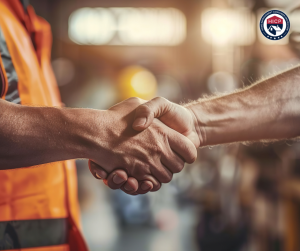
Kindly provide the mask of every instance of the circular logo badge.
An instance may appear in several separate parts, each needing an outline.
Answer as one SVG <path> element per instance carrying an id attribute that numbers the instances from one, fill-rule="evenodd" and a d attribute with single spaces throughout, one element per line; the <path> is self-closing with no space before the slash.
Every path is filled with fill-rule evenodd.
<path id="1" fill-rule="evenodd" d="M 286 14 L 281 11 L 277 10 L 270 10 L 263 15 L 260 21 L 260 29 L 263 35 L 267 38 L 271 40 L 279 40 L 283 38 L 288 34 L 290 27 L 290 23 L 289 19 Z"/>

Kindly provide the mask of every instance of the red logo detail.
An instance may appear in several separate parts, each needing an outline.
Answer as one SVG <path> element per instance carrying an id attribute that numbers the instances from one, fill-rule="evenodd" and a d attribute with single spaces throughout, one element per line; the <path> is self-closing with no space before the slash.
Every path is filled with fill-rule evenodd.
<path id="1" fill-rule="evenodd" d="M 273 17 L 267 19 L 267 24 L 283 24 L 283 19 L 277 16 L 273 16 Z"/>

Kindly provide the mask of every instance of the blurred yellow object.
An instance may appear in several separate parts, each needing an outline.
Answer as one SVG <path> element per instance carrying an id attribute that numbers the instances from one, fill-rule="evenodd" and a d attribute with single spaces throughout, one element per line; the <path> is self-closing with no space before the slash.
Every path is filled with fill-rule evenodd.
<path id="1" fill-rule="evenodd" d="M 123 100 L 132 97 L 138 97 L 147 100 L 151 99 L 156 96 L 157 86 L 157 82 L 155 76 L 151 72 L 144 68 L 139 66 L 130 66 L 121 71 L 118 81 L 118 85 L 120 93 L 119 93 L 121 100 Z"/>

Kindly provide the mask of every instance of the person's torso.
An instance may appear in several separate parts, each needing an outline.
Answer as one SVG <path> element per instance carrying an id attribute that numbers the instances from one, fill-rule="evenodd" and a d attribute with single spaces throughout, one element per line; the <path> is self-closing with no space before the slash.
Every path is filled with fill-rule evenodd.
<path id="1" fill-rule="evenodd" d="M 1 85 L 3 94 L 2 98 L 8 101 L 24 105 L 47 106 L 60 106 L 60 98 L 50 63 L 51 41 L 51 32 L 49 24 L 44 20 L 36 16 L 33 10 L 29 5 L 27 14 L 18 0 L 0 0 L 0 69 Z M 44 223 L 49 226 L 60 219 L 64 220 L 71 216 L 74 221 L 78 224 L 77 186 L 75 169 L 73 161 L 63 161 L 19 169 L 0 171 L 0 251 L 4 248 L 1 238 L 7 231 L 9 222 L 10 227 L 15 226 L 10 222 L 18 222 L 17 227 L 11 235 L 18 234 L 26 229 L 26 221 L 39 221 L 27 226 L 33 229 L 36 223 L 40 228 Z M 62 245 L 66 240 L 60 239 L 60 247 L 52 250 L 69 250 L 68 245 Z M 32 247 L 28 244 L 22 247 Z"/>

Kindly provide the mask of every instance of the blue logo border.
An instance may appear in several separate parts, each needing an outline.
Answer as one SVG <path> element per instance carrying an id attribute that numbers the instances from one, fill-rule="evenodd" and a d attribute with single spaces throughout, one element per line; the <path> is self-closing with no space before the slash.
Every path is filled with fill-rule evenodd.
<path id="1" fill-rule="evenodd" d="M 262 16 L 262 17 L 260 21 L 260 28 L 261 32 L 267 39 L 275 41 L 283 39 L 288 33 L 290 29 L 290 22 L 288 17 L 284 12 L 277 10 L 271 10 L 267 12 Z M 284 33 L 279 36 L 275 36 L 273 37 L 267 34 L 264 29 L 264 22 L 267 17 L 268 16 L 272 14 L 279 14 L 285 19 L 286 23 L 286 29 Z"/>

